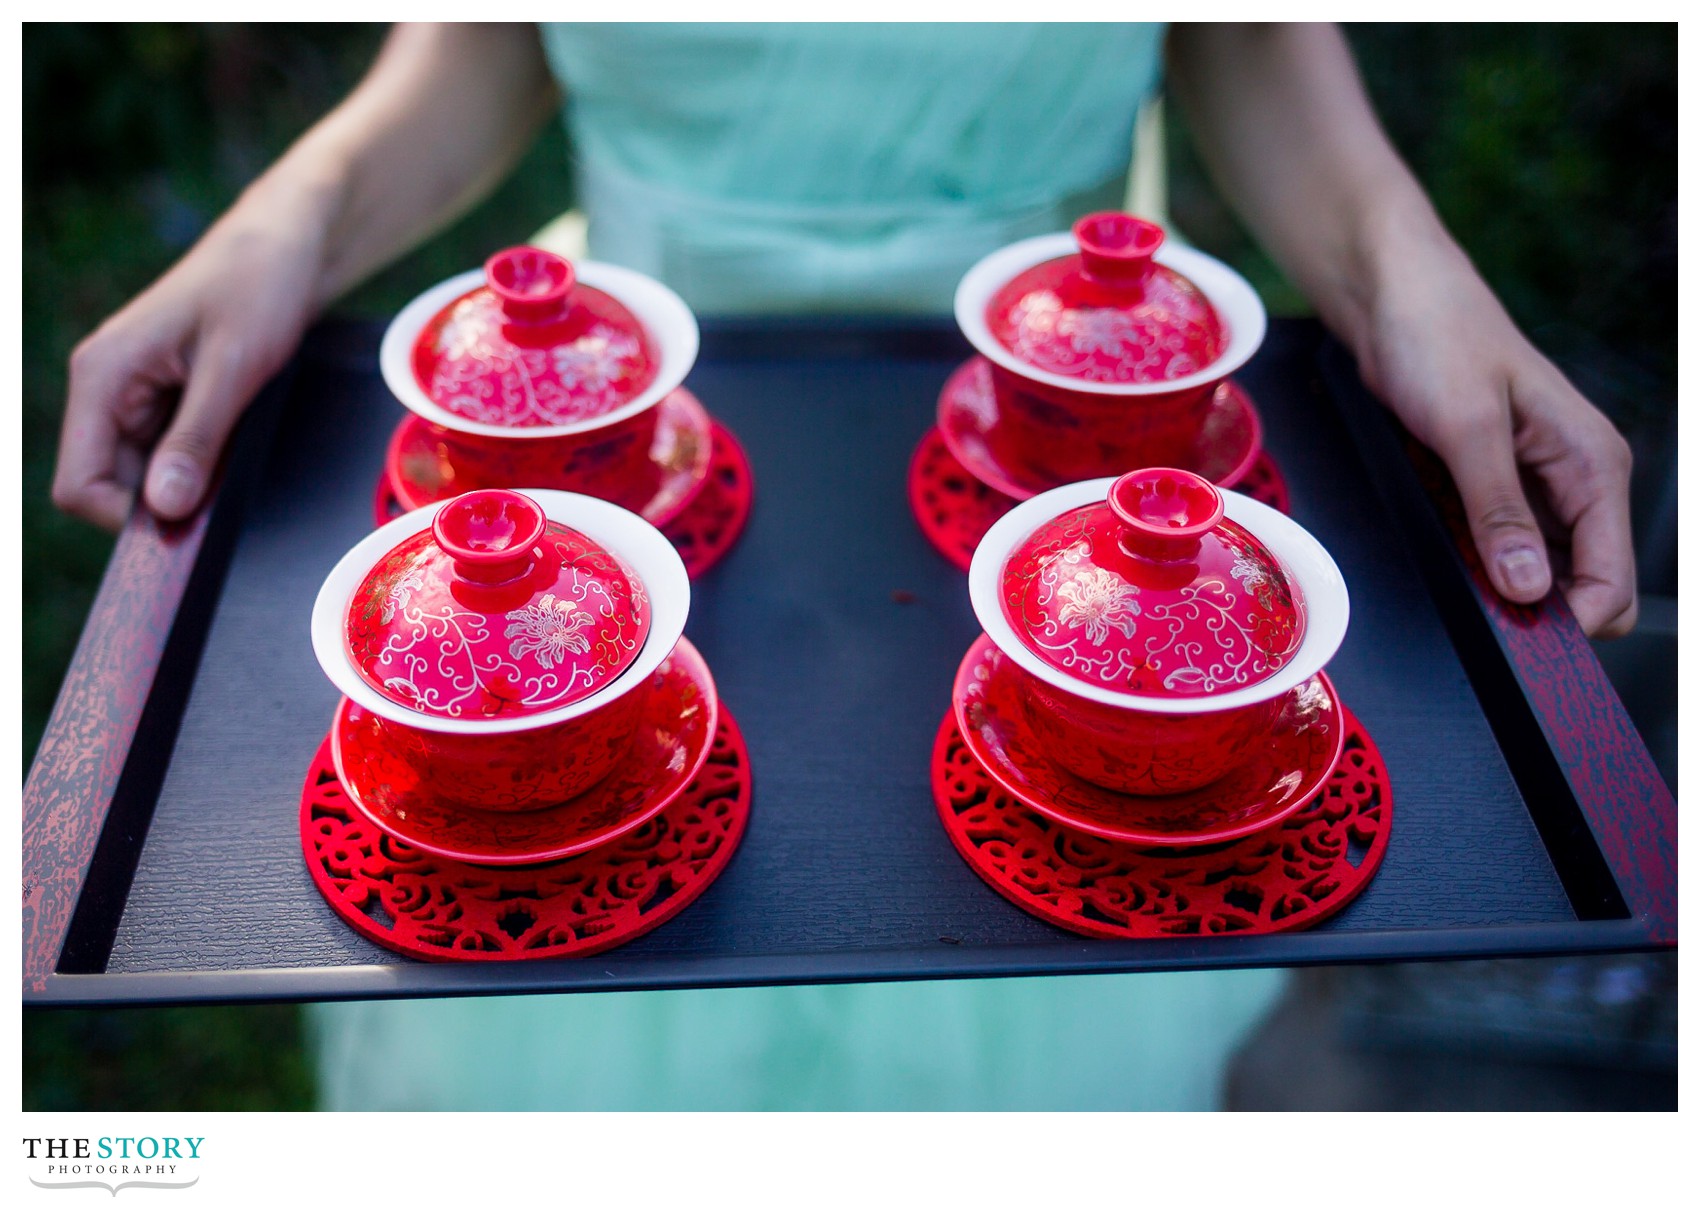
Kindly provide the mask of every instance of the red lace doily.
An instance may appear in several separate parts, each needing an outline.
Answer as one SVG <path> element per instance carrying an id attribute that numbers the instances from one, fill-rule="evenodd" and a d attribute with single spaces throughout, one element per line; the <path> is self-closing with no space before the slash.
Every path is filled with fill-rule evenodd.
<path id="1" fill-rule="evenodd" d="M 672 805 L 634 831 L 592 851 L 552 863 L 523 867 L 492 868 L 434 857 L 389 837 L 349 805 L 331 760 L 328 738 L 317 750 L 303 788 L 299 824 L 305 862 L 315 884 L 335 912 L 363 936 L 388 949 L 416 959 L 498 961 L 586 956 L 610 949 L 656 928 L 682 911 L 711 884 L 731 860 L 748 821 L 751 791 L 747 748 L 735 722 L 722 705 L 713 747 L 702 772 Z"/>
<path id="2" fill-rule="evenodd" d="M 982 483 L 951 454 L 935 426 L 923 436 L 912 457 L 908 479 L 909 504 L 923 534 L 940 553 L 963 570 L 969 569 L 976 546 L 997 519 L 1018 503 L 1014 499 Z M 1238 483 L 1228 486 L 1285 513 L 1289 511 L 1290 500 L 1284 477 L 1266 449 Z"/>
<path id="3" fill-rule="evenodd" d="M 1347 710 L 1344 749 L 1335 770 L 1316 801 L 1279 824 L 1226 844 L 1181 848 L 1137 848 L 1056 824 L 1025 806 L 992 781 L 966 747 L 950 712 L 935 737 L 932 777 L 935 804 L 950 840 L 975 872 L 1005 898 L 1031 914 L 1076 933 L 1103 939 L 1268 933 L 1306 928 L 1341 910 L 1369 883 L 1384 856 L 1392 815 L 1391 789 L 1380 753 L 1360 722 Z"/>
<path id="4" fill-rule="evenodd" d="M 753 473 L 747 456 L 737 438 L 718 420 L 713 421 L 713 449 L 706 482 L 681 514 L 661 529 L 678 550 L 692 580 L 708 572 L 731 550 L 746 525 L 753 502 Z M 380 472 L 373 499 L 374 519 L 378 526 L 390 521 L 403 512 L 386 472 Z"/>

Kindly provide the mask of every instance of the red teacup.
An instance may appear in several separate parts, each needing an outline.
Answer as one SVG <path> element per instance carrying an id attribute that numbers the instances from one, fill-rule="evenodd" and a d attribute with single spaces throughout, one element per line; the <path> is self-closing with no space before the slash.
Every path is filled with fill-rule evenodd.
<path id="1" fill-rule="evenodd" d="M 580 795 L 607 776 L 629 749 L 650 694 L 648 680 L 604 707 L 557 724 L 511 733 L 472 735 L 439 732 L 402 725 L 381 717 L 371 740 L 383 748 L 385 777 L 392 782 L 386 798 L 401 802 L 415 796 L 427 799 L 441 811 L 519 812 L 548 808 Z M 355 756 L 345 755 L 337 744 L 332 755 L 339 773 L 347 773 Z"/>
<path id="2" fill-rule="evenodd" d="M 1281 697 L 1233 710 L 1191 714 L 1145 712 L 1101 703 L 1070 693 L 1020 670 L 1025 719 L 1048 757 L 1061 767 L 1094 784 L 1127 794 L 1161 796 L 1193 790 L 1215 781 L 1244 761 L 1248 748 L 1266 735 L 1279 712 Z"/>
<path id="3" fill-rule="evenodd" d="M 410 511 L 468 491 L 519 484 L 550 487 L 597 497 L 637 513 L 656 526 L 665 526 L 685 510 L 706 485 L 712 450 L 712 421 L 692 392 L 679 387 L 649 410 L 597 429 L 554 437 L 499 437 L 462 433 L 410 416 L 395 429 L 386 456 L 386 471 L 402 508 Z"/>
<path id="4" fill-rule="evenodd" d="M 1071 232 L 1035 238 L 1000 249 L 974 266 L 960 283 L 954 303 L 957 321 L 974 347 L 990 361 L 998 418 L 983 436 L 989 455 L 1001 466 L 1027 468 L 1057 485 L 1152 465 L 1191 468 L 1215 388 L 1254 354 L 1266 330 L 1266 314 L 1254 290 L 1231 268 L 1195 250 L 1165 246 L 1160 226 L 1121 212 L 1106 212 L 1082 217 Z"/>
<path id="5" fill-rule="evenodd" d="M 1017 466 L 1055 486 L 1103 476 L 1106 470 L 1131 466 L 1184 466 L 1198 456 L 1199 440 L 1218 381 L 1172 393 L 1138 397 L 1097 395 L 1060 388 L 1019 375 L 995 363 L 990 374 L 999 409 L 999 424 L 986 432 L 987 453 L 1001 466 Z"/>
<path id="6" fill-rule="evenodd" d="M 677 515 L 707 479 L 710 422 L 695 398 L 679 387 L 698 353 L 698 329 L 688 307 L 667 287 L 635 271 L 588 261 L 575 265 L 545 250 L 521 246 L 494 254 L 482 269 L 447 280 L 416 298 L 390 323 L 379 352 L 386 385 L 413 414 L 393 437 L 386 468 L 403 507 L 415 508 L 475 489 L 530 485 L 598 495 L 660 524 Z"/>
<path id="7" fill-rule="evenodd" d="M 495 812 L 536 810 L 574 798 L 608 775 L 627 750 L 651 697 L 651 678 L 681 637 L 689 603 L 689 582 L 678 554 L 660 531 L 629 512 L 591 497 L 541 490 L 488 490 L 405 515 L 379 529 L 344 556 L 322 585 L 313 614 L 314 653 L 339 690 L 379 720 L 390 798 L 428 797 L 437 809 Z"/>
<path id="8" fill-rule="evenodd" d="M 1234 769 L 1271 729 L 1286 695 L 1321 669 L 1343 638 L 1347 614 L 1345 587 L 1332 560 L 1314 539 L 1279 513 L 1182 470 L 1159 468 L 1054 489 L 1022 503 L 987 531 L 970 568 L 970 593 L 977 619 L 1020 672 L 1025 720 L 1047 758 L 1081 778 L 1126 795 L 1168 795 L 1202 787 Z"/>

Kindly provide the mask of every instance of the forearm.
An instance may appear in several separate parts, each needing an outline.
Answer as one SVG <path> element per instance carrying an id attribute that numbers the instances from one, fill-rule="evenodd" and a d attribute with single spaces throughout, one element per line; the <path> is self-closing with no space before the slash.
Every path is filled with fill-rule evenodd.
<path id="1" fill-rule="evenodd" d="M 1180 25 L 1171 32 L 1168 51 L 1171 86 L 1184 111 L 1202 157 L 1229 202 L 1333 330 L 1363 358 L 1368 349 L 1376 311 L 1413 258 L 1449 261 L 1466 270 L 1469 263 L 1445 231 L 1417 182 L 1390 145 L 1369 104 L 1343 35 L 1332 25 Z"/>
<path id="2" fill-rule="evenodd" d="M 1334 331 L 1351 346 L 1366 380 L 1411 431 L 1444 459 L 1462 496 L 1476 546 L 1498 592 L 1522 604 L 1539 600 L 1556 582 L 1547 540 L 1530 502 L 1541 509 L 1563 558 L 1556 581 L 1589 634 L 1621 634 L 1635 623 L 1635 579 L 1628 510 L 1629 448 L 1607 420 L 1525 339 L 1450 236 L 1373 116 L 1342 34 L 1333 26 L 1181 26 L 1172 31 L 1169 47 L 1172 86 L 1191 122 L 1202 156 L 1230 201 Z"/>
<path id="3" fill-rule="evenodd" d="M 555 103 L 556 95 L 533 28 L 526 25 L 451 25 L 397 25 L 361 84 L 248 189 L 217 226 L 222 232 L 292 240 L 318 264 L 313 292 L 315 308 L 324 305 L 477 203 L 518 161 Z"/>

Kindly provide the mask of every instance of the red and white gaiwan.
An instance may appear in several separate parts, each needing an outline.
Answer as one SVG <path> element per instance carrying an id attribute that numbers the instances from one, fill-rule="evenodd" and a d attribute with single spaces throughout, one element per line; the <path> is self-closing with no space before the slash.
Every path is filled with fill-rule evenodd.
<path id="1" fill-rule="evenodd" d="M 975 264 L 960 281 L 954 300 L 955 319 L 969 341 L 990 364 L 997 419 L 983 434 L 988 454 L 1002 468 L 1020 468 L 1040 482 L 1056 486 L 1139 466 L 1185 464 L 1196 452 L 1219 385 L 1253 356 L 1266 333 L 1267 315 L 1253 287 L 1230 267 L 1201 252 L 1167 243 L 1160 225 L 1125 212 L 1101 212 L 1082 217 L 1069 232 L 1034 237 L 999 249 Z"/>
<path id="2" fill-rule="evenodd" d="M 1001 518 L 978 545 L 968 576 L 973 611 L 990 639 L 1018 668 L 1027 723 L 1046 754 L 1058 765 L 1094 784 L 1130 795 L 1167 795 L 1201 788 L 1233 770 L 1271 728 L 1282 698 L 1321 671 L 1344 639 L 1349 613 L 1347 589 L 1336 564 L 1318 541 L 1285 515 L 1189 472 L 1151 467 L 1119 477 L 1075 483 L 1032 497 Z"/>
<path id="3" fill-rule="evenodd" d="M 627 510 L 594 498 L 552 490 L 479 490 L 396 519 L 363 539 L 338 562 L 321 586 L 312 615 L 312 639 L 318 662 L 341 693 L 382 721 L 376 736 L 407 795 L 428 796 L 436 810 L 510 812 L 540 809 L 574 798 L 606 776 L 627 751 L 648 700 L 654 673 L 681 640 L 690 602 L 690 584 L 680 557 L 660 531 Z"/>
<path id="4" fill-rule="evenodd" d="M 452 277 L 418 296 L 392 320 L 380 346 L 380 365 L 387 387 L 414 416 L 396 429 L 385 467 L 402 507 L 413 509 L 471 490 L 524 484 L 580 492 L 613 501 L 661 526 L 682 512 L 706 481 L 711 450 L 711 421 L 699 401 L 681 386 L 698 353 L 699 333 L 693 314 L 672 290 L 640 273 L 595 261 L 572 263 L 543 249 L 521 245 L 495 253 L 482 268 Z"/>

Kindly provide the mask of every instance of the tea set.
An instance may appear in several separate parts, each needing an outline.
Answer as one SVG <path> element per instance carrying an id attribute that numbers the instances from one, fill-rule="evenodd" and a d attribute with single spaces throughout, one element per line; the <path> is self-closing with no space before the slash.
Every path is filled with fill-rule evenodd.
<path id="1" fill-rule="evenodd" d="M 389 323 L 378 354 L 384 382 L 407 412 L 390 439 L 382 475 L 402 512 L 354 545 L 326 575 L 310 617 L 314 655 L 341 696 L 329 729 L 330 758 L 349 805 L 383 836 L 417 852 L 497 871 L 584 857 L 633 834 L 691 792 L 726 717 L 708 665 L 686 637 L 692 576 L 663 528 L 688 515 L 707 484 L 718 425 L 685 384 L 699 350 L 697 320 L 673 290 L 636 271 L 519 246 L 422 293 Z M 1026 811 L 1093 839 L 1142 847 L 1205 846 L 1267 831 L 1315 801 L 1340 759 L 1346 719 L 1325 667 L 1344 639 L 1350 610 L 1345 582 L 1323 545 L 1285 514 L 1233 490 L 1262 452 L 1262 420 L 1234 374 L 1257 352 L 1268 322 L 1255 290 L 1223 263 L 1166 241 L 1158 224 L 1108 211 L 990 254 L 966 272 L 955 295 L 955 319 L 976 353 L 949 376 L 937 401 L 937 432 L 962 469 L 1015 504 L 984 532 L 967 573 L 968 598 L 982 631 L 960 660 L 950 710 L 974 763 Z"/>

